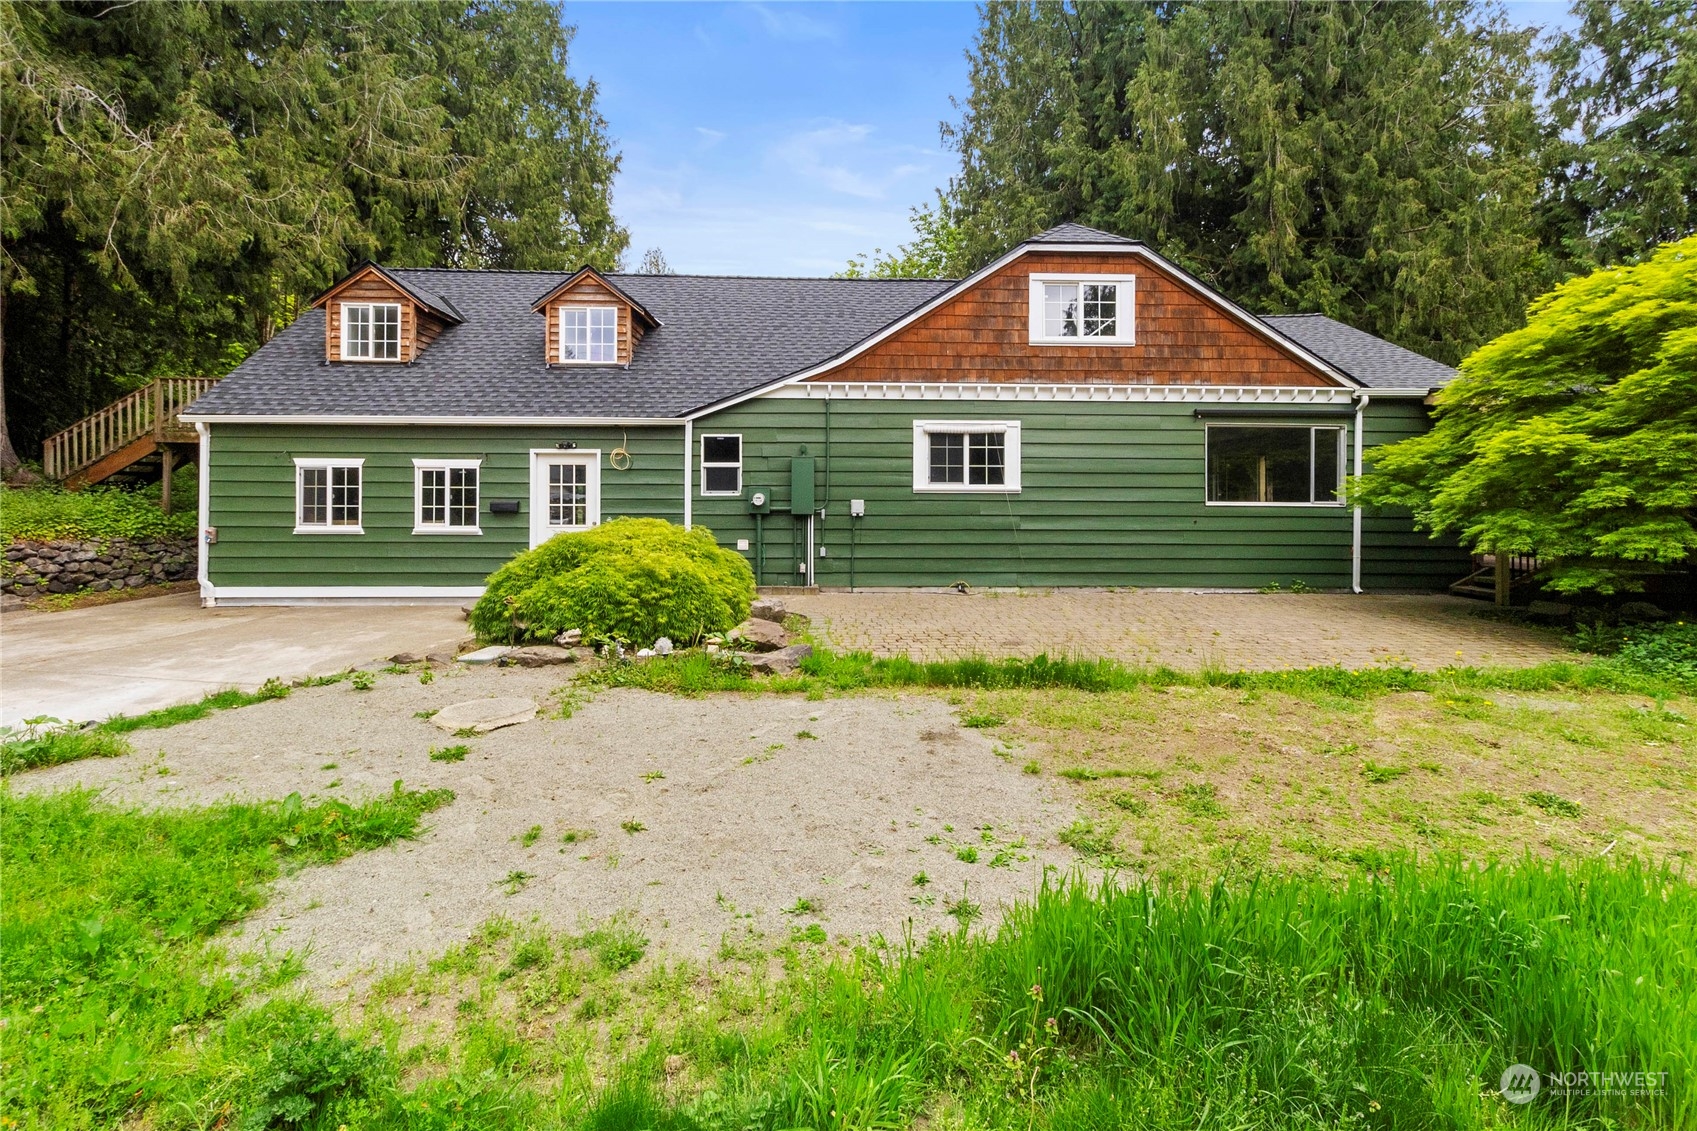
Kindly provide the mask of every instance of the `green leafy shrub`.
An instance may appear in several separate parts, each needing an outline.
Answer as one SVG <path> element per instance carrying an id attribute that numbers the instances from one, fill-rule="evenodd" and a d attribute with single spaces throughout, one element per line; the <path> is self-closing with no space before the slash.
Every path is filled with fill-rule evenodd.
<path id="1" fill-rule="evenodd" d="M 482 638 L 494 640 L 547 639 L 569 628 L 579 628 L 587 638 L 613 638 L 644 645 L 664 635 L 680 645 L 693 643 L 708 633 L 725 632 L 747 617 L 754 590 L 753 572 L 741 555 L 720 548 L 709 530 L 698 526 L 690 530 L 658 519 L 622 518 L 586 531 L 558 535 L 539 547 L 520 554 L 490 577 L 486 592 L 473 608 L 470 625 Z"/>
<path id="2" fill-rule="evenodd" d="M 98 541 L 119 538 L 135 540 L 193 536 L 198 522 L 193 509 L 181 509 L 169 516 L 160 513 L 156 491 L 151 498 L 145 493 L 99 486 L 72 493 L 56 487 L 34 487 L 25 489 L 0 489 L 0 541 Z"/>
<path id="3" fill-rule="evenodd" d="M 1697 624 L 1680 622 L 1651 631 L 1633 633 L 1619 649 L 1618 661 L 1630 668 L 1689 687 L 1697 687 Z"/>

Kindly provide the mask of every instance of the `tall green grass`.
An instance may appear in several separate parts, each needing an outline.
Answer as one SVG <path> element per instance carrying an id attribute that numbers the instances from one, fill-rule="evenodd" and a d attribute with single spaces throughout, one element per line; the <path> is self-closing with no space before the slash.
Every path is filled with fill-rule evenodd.
<path id="1" fill-rule="evenodd" d="M 565 1128 L 700 1131 L 906 1127 L 922 1116 L 952 1128 L 1237 1128 L 1667 1128 L 1697 1126 L 1697 888 L 1666 866 L 1592 859 L 1571 867 L 1530 857 L 1509 867 L 1398 859 L 1348 881 L 1268 876 L 1186 886 L 1052 879 L 987 937 L 959 933 L 795 961 L 779 1016 L 688 1021 L 655 1030 L 650 1046 L 598 1089 L 585 1078 L 533 1072 L 550 1061 L 493 1018 L 462 1020 L 452 1054 L 410 1060 L 388 1032 L 339 1030 L 322 1006 L 279 992 L 277 970 L 230 965 L 208 939 L 264 902 L 266 883 L 289 865 L 327 860 L 410 833 L 443 795 L 396 793 L 362 807 L 281 803 L 151 815 L 111 810 L 84 793 L 0 799 L 5 898 L 0 907 L 0 1002 L 6 1021 L 0 1112 L 26 1127 L 478 1128 Z M 1541 1096 L 1525 1109 L 1510 1108 L 1494 1091 L 1503 1067 L 1521 1061 L 1544 1071 L 1666 1071 L 1659 1095 Z M 687 1053 L 691 1085 L 673 1086 L 663 1065 L 673 1052 Z"/>
<path id="2" fill-rule="evenodd" d="M 392 794 L 356 806 L 334 801 L 308 807 L 297 794 L 281 802 L 146 814 L 103 806 L 87 791 L 18 797 L 0 790 L 0 867 L 5 886 L 0 907 L 0 1010 L 4 1015 L 4 1070 L 0 1074 L 0 1114 L 25 1126 L 58 1129 L 114 1126 L 145 1111 L 183 1098 L 184 1078 L 195 1063 L 197 1041 L 217 1045 L 228 1036 L 223 1023 L 265 970 L 234 967 L 207 940 L 265 903 L 268 883 L 286 867 L 327 862 L 416 833 L 423 814 L 452 800 L 449 791 L 408 792 L 397 783 Z M 297 1034 L 328 1033 L 328 1020 L 302 1021 L 315 1013 L 279 1004 Z M 255 1080 L 245 1095 L 262 1096 L 266 1085 Z M 249 1074 L 265 1068 L 261 1048 Z"/>
<path id="3" fill-rule="evenodd" d="M 845 691 L 904 688 L 1067 689 L 1097 692 L 1128 691 L 1146 687 L 1214 687 L 1361 698 L 1408 691 L 1603 691 L 1661 696 L 1689 694 L 1697 690 L 1677 680 L 1631 668 L 1611 659 L 1547 663 L 1525 668 L 1450 667 L 1431 672 L 1385 667 L 1354 669 L 1333 666 L 1273 671 L 1236 671 L 1209 667 L 1191 673 L 1164 666 L 1133 666 L 1106 659 L 1057 659 L 1042 655 L 1029 659 L 967 659 L 925 662 L 902 658 L 877 658 L 865 652 L 837 653 L 818 647 L 794 675 L 761 677 L 728 656 L 691 652 L 643 660 L 610 663 L 585 673 L 580 679 L 603 686 L 634 687 L 690 696 L 718 691 Z"/>

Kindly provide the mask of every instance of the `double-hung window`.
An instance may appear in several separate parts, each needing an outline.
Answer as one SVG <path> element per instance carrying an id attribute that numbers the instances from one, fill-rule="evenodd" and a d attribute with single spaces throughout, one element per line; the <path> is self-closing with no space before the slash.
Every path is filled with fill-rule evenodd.
<path id="1" fill-rule="evenodd" d="M 1066 276 L 1034 273 L 1030 278 L 1030 341 L 1034 344 L 1084 345 L 1134 345 L 1135 300 L 1135 277 L 1100 275 Z"/>
<path id="2" fill-rule="evenodd" d="M 617 359 L 618 307 L 580 306 L 562 305 L 560 309 L 560 342 L 561 360 L 565 362 L 613 364 Z"/>
<path id="3" fill-rule="evenodd" d="M 341 355 L 344 360 L 400 360 L 400 304 L 366 303 L 344 303 L 341 307 Z"/>
<path id="4" fill-rule="evenodd" d="M 1211 504 L 1250 505 L 1343 505 L 1342 489 L 1344 428 L 1333 426 L 1286 425 L 1208 425 L 1206 432 L 1206 501 Z"/>
<path id="5" fill-rule="evenodd" d="M 296 518 L 295 533 L 333 533 L 362 534 L 361 516 L 363 460 L 296 458 Z"/>
<path id="6" fill-rule="evenodd" d="M 913 490 L 931 492 L 1016 492 L 1020 490 L 1020 423 L 1016 421 L 921 421 L 913 423 Z"/>
<path id="7" fill-rule="evenodd" d="M 415 517 L 414 534 L 479 534 L 479 494 L 480 460 L 415 459 Z"/>
<path id="8" fill-rule="evenodd" d="M 702 435 L 701 440 L 701 493 L 705 496 L 739 496 L 742 489 L 742 437 L 738 435 Z"/>

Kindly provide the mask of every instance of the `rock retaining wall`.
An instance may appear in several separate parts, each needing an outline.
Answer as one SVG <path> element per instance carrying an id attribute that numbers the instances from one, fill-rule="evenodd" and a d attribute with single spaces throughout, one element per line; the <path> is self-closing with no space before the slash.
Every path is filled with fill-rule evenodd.
<path id="1" fill-rule="evenodd" d="M 192 579 L 197 575 L 196 545 L 193 537 L 135 541 L 124 539 L 85 541 L 14 542 L 5 547 L 5 567 L 0 572 L 0 591 L 25 596 L 66 593 L 82 590 L 98 592 Z"/>

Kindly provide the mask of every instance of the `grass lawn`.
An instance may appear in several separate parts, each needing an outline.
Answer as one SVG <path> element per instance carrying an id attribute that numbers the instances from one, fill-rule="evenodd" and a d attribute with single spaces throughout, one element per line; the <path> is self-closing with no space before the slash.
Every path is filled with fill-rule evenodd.
<path id="1" fill-rule="evenodd" d="M 443 955 L 389 972 L 337 1013 L 290 987 L 298 961 L 226 957 L 216 934 L 263 904 L 274 876 L 414 834 L 443 796 L 401 791 L 361 807 L 280 802 L 145 814 L 120 812 L 83 793 L 19 797 L 0 790 L 0 1012 L 0 1128 L 490 1129 L 1077 1128 L 1653 1128 L 1697 1126 L 1697 889 L 1688 870 L 1697 841 L 1697 703 L 1678 687 L 1599 664 L 1526 672 L 1139 673 L 1100 665 L 884 665 L 825 654 L 798 676 L 763 683 L 704 657 L 605 669 L 584 684 L 654 686 L 681 693 L 939 694 L 1003 756 L 1077 801 L 1086 818 L 1060 833 L 1081 861 L 986 934 L 962 895 L 957 933 L 841 944 L 801 914 L 783 939 L 729 932 L 712 960 L 677 961 L 620 918 L 562 933 L 498 917 Z M 1523 1107 L 1498 1094 L 1500 1074 L 1516 1062 L 1550 1072 L 1642 1073 L 1615 1091 L 1547 1092 Z M 110 741 L 263 698 L 255 695 L 120 721 L 87 736 Z M 65 743 L 27 761 L 82 756 Z"/>
<path id="2" fill-rule="evenodd" d="M 1691 863 L 1697 846 L 1697 701 L 1602 692 L 1396 692 L 1360 698 L 1211 687 L 1143 688 L 1125 693 L 1059 690 L 954 693 L 963 717 L 1000 741 L 1002 752 L 1030 772 L 1059 777 L 1091 816 L 1069 839 L 1085 852 L 1129 868 L 1203 878 L 1227 869 L 1350 871 L 1400 852 L 1485 859 L 1537 855 L 1573 859 L 1606 852 Z"/>

